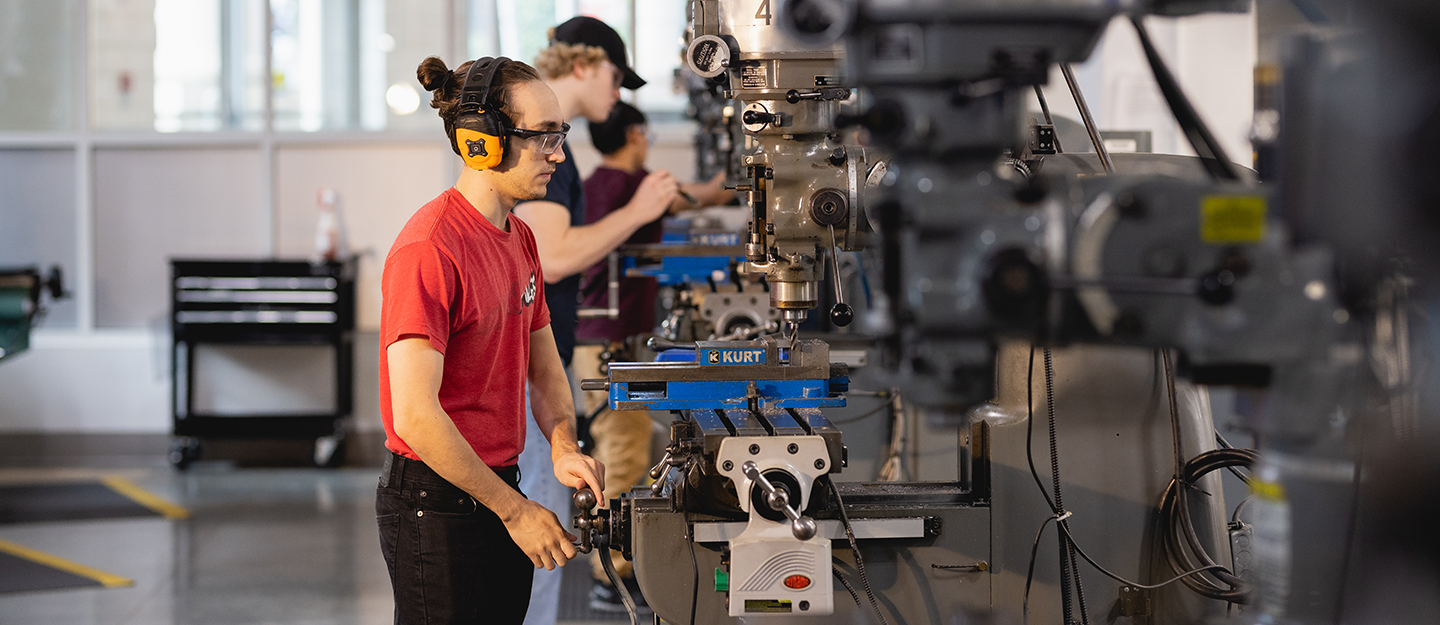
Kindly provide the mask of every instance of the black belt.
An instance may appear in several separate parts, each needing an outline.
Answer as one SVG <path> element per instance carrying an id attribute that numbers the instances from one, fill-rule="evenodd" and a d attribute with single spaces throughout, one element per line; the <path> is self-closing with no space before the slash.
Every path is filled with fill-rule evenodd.
<path id="1" fill-rule="evenodd" d="M 380 487 L 388 487 L 392 484 L 399 485 L 407 479 L 414 481 L 445 485 L 459 489 L 437 473 L 422 461 L 411 459 L 388 450 L 383 462 L 380 480 Z M 492 471 L 510 486 L 518 490 L 520 481 L 520 471 L 517 464 L 503 467 L 492 467 Z"/>

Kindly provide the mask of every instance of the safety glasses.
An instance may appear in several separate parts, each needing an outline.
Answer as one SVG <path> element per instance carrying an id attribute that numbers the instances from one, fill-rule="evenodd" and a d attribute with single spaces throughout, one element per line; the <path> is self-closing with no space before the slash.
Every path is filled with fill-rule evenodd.
<path id="1" fill-rule="evenodd" d="M 524 139 L 539 139 L 531 142 L 536 150 L 542 154 L 552 154 L 564 143 L 567 134 L 571 127 L 568 123 L 563 123 L 560 130 L 534 130 L 514 128 L 509 131 L 511 135 Z"/>

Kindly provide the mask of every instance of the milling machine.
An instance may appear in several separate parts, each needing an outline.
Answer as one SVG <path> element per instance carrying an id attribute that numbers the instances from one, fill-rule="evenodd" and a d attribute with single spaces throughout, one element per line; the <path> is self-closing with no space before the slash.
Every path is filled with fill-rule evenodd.
<path id="1" fill-rule="evenodd" d="M 863 152 L 834 144 L 839 127 L 858 126 L 895 156 L 871 205 L 878 219 L 885 296 L 862 314 L 877 336 L 881 363 L 910 401 L 926 409 L 933 432 L 949 428 L 958 446 L 955 479 L 931 482 L 840 482 L 850 454 L 828 412 L 843 406 L 851 379 L 824 342 L 782 337 L 694 343 L 692 362 L 617 363 L 585 389 L 607 391 L 613 408 L 673 411 L 672 441 L 650 487 L 638 487 L 597 511 L 592 493 L 578 495 L 583 547 L 611 545 L 635 562 L 640 587 L 665 622 L 995 622 L 1057 622 L 1185 623 L 1228 618 L 1322 621 L 1335 614 L 1347 553 L 1315 522 L 1291 524 L 1291 518 L 1330 519 L 1348 503 L 1344 427 L 1369 387 L 1363 329 L 1340 297 L 1334 249 L 1296 236 L 1295 197 L 1263 185 L 1226 158 L 1150 44 L 1140 15 L 1245 10 L 1245 2 L 1052 0 L 999 3 L 916 0 L 694 1 L 694 36 L 686 57 L 697 73 L 728 84 L 759 147 L 746 158 L 751 219 L 745 260 L 767 276 L 773 305 L 792 323 L 816 304 L 819 247 L 854 249 L 867 242 L 862 202 Z M 1024 101 L 1055 65 L 1084 61 L 1113 17 L 1129 13 L 1158 83 L 1199 157 L 1107 155 L 1092 123 L 1095 154 L 1042 156 L 1043 168 L 1015 164 L 1025 144 Z M 1244 423 L 1263 443 L 1262 451 L 1225 449 L 1211 415 L 1208 384 L 1265 388 L 1266 403 Z M 1218 470 L 1249 467 L 1254 521 L 1227 526 Z M 1335 58 L 1312 53 L 1285 70 L 1325 85 Z M 1034 420 L 1048 411 L 1049 487 L 1035 467 Z M 868 90 L 870 105 L 852 116 L 835 113 L 852 86 Z M 1057 541 L 1041 550 L 1041 536 L 1052 523 Z"/>
<path id="2" fill-rule="evenodd" d="M 864 147 L 844 142 L 834 123 L 841 102 L 850 99 L 853 87 L 840 77 L 841 45 L 834 41 L 819 45 L 805 43 L 780 27 L 769 3 L 749 0 L 697 0 L 691 3 L 692 32 L 685 58 L 690 71 L 724 88 L 725 98 L 735 100 L 747 147 L 741 154 L 742 183 L 735 188 L 743 192 L 752 212 L 745 243 L 745 259 L 752 272 L 765 274 L 772 306 L 781 312 L 787 336 L 793 337 L 797 326 L 817 304 L 824 267 L 821 250 L 854 250 L 860 248 L 867 224 L 860 198 L 867 167 Z M 854 313 L 839 296 L 831 314 L 836 325 L 847 326 Z"/>

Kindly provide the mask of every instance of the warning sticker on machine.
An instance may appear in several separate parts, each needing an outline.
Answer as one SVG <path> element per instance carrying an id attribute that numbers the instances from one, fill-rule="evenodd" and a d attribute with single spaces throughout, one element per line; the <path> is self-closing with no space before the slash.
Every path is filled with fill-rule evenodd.
<path id="1" fill-rule="evenodd" d="M 792 611 L 791 606 L 792 602 L 788 600 L 745 600 L 745 613 L 788 613 Z"/>
<path id="2" fill-rule="evenodd" d="M 834 75 L 816 75 L 814 79 L 815 87 L 836 87 L 841 85 L 841 77 Z"/>
<path id="3" fill-rule="evenodd" d="M 1202 241 L 1211 244 L 1251 243 L 1260 241 L 1264 237 L 1266 209 L 1266 198 L 1262 196 L 1240 195 L 1213 195 L 1202 198 L 1200 209 L 1200 228 Z"/>
<path id="4" fill-rule="evenodd" d="M 768 75 L 765 65 L 758 63 L 752 62 L 742 65 L 739 69 L 741 87 L 747 89 L 762 89 L 768 87 Z"/>

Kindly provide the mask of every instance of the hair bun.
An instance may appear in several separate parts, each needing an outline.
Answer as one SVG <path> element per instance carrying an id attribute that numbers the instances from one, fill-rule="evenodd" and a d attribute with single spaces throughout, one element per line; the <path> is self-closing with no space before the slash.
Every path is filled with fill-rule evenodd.
<path id="1" fill-rule="evenodd" d="M 417 69 L 417 79 L 427 91 L 436 91 L 442 89 L 453 73 L 439 57 L 431 56 L 423 60 Z"/>

